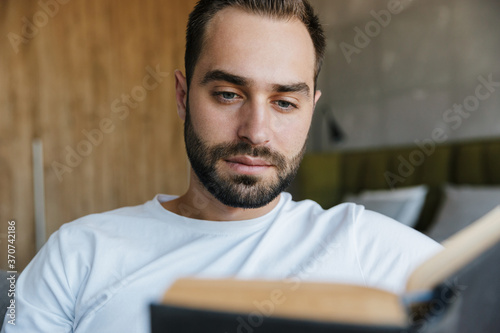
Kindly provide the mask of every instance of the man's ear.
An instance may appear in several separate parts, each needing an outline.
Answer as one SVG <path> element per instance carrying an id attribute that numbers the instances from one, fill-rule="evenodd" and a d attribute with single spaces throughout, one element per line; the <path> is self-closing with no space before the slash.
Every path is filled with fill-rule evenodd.
<path id="1" fill-rule="evenodd" d="M 318 102 L 320 97 L 321 97 L 321 90 L 316 90 L 316 92 L 314 94 L 314 107 L 313 112 L 316 108 L 316 106 Z"/>
<path id="2" fill-rule="evenodd" d="M 320 90 L 316 90 L 314 98 L 314 105 L 316 105 L 318 101 L 322 94 Z"/>
<path id="3" fill-rule="evenodd" d="M 177 111 L 180 118 L 184 121 L 186 117 L 187 95 L 187 81 L 185 77 L 180 70 L 175 70 L 175 81 L 176 95 Z"/>

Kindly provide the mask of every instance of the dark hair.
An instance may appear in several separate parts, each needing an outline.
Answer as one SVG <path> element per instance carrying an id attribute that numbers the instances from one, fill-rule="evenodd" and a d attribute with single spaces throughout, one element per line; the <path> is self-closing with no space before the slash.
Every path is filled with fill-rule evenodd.
<path id="1" fill-rule="evenodd" d="M 190 14 L 187 28 L 186 39 L 185 67 L 188 87 L 189 87 L 194 71 L 197 62 L 205 42 L 205 34 L 207 25 L 216 14 L 223 9 L 229 7 L 233 7 L 240 8 L 248 12 L 272 18 L 285 20 L 296 18 L 302 22 L 307 28 L 313 42 L 315 49 L 316 58 L 315 75 L 315 87 L 322 64 L 324 56 L 326 44 L 324 33 L 319 20 L 312 7 L 307 0 L 200 0 Z"/>

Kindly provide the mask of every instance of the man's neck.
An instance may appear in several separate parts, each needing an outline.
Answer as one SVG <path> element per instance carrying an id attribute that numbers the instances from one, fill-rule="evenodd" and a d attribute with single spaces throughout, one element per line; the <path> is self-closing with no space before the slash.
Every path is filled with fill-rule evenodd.
<path id="1" fill-rule="evenodd" d="M 185 194 L 176 199 L 162 203 L 162 206 L 169 211 L 178 215 L 190 218 L 213 221 L 239 221 L 257 218 L 266 214 L 276 207 L 279 202 L 281 194 L 272 201 L 263 207 L 252 209 L 236 208 L 225 205 L 218 200 L 210 193 L 196 180 L 192 179 L 190 186 Z"/>

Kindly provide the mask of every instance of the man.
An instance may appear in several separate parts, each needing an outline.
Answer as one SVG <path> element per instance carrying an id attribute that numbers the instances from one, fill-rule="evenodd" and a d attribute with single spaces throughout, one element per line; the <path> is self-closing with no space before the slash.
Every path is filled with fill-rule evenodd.
<path id="1" fill-rule="evenodd" d="M 175 72 L 178 114 L 185 122 L 185 139 L 187 152 L 192 165 L 191 180 L 188 191 L 180 197 L 161 195 L 141 206 L 124 208 L 102 214 L 91 215 L 65 225 L 53 236 L 21 275 L 18 285 L 16 326 L 6 325 L 6 332 L 149 332 L 148 305 L 158 300 L 173 281 L 182 276 L 316 280 L 354 283 L 397 291 L 401 290 L 408 274 L 419 263 L 441 248 L 424 236 L 389 219 L 354 204 L 339 205 L 326 211 L 312 201 L 293 202 L 290 195 L 283 192 L 295 174 L 303 154 L 314 108 L 321 94 L 316 88 L 316 79 L 321 65 L 325 44 L 321 27 L 308 2 L 299 0 L 201 0 L 191 15 L 188 27 L 186 57 L 186 78 L 180 71 Z"/>

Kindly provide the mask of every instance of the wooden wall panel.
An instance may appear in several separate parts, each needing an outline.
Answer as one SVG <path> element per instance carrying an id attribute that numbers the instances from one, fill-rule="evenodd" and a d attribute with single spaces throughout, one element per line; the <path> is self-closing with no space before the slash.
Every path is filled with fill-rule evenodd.
<path id="1" fill-rule="evenodd" d="M 17 249 L 16 255 L 18 267 L 25 265 L 28 257 L 34 253 L 32 172 L 31 161 L 31 141 L 34 124 L 33 118 L 36 105 L 33 97 L 36 93 L 33 89 L 33 74 L 36 67 L 36 55 L 32 52 L 24 52 L 14 53 L 6 37 L 7 33 L 12 27 L 12 17 L 16 17 L 20 20 L 24 12 L 30 7 L 23 3 L 14 6 L 10 3 L 2 1 L 0 5 L 0 25 L 1 29 L 0 56 L 0 214 L 0 265 L 5 268 L 7 263 L 7 221 L 14 218 L 17 223 L 16 243 Z M 15 28 L 19 25 L 15 22 Z M 15 67 L 16 71 L 11 70 Z"/>
<path id="2" fill-rule="evenodd" d="M 187 165 L 182 136 L 182 124 L 176 114 L 173 70 L 183 68 L 184 34 L 187 16 L 196 1 L 128 0 L 70 0 L 63 4 L 55 1 L 45 0 L 52 5 L 46 24 L 40 27 L 37 34 L 15 52 L 7 37 L 0 40 L 0 229 L 0 234 L 5 234 L 7 219 L 15 218 L 18 224 L 18 267 L 23 268 L 35 253 L 31 153 L 31 140 L 40 137 L 44 146 L 44 166 L 46 205 L 47 233 L 51 234 L 64 223 L 85 215 L 128 205 L 136 205 L 150 199 L 158 192 L 174 194 L 181 194 L 187 188 Z M 44 10 L 37 1 L 4 0 L 0 4 L 0 34 L 3 38 L 11 31 L 22 36 L 23 16 L 33 22 L 34 15 L 42 19 Z M 163 73 L 158 84 L 152 79 L 148 79 L 146 85 L 150 90 L 144 89 L 144 80 L 155 67 Z M 1 238 L 0 265 L 5 268 L 5 239 Z"/>

